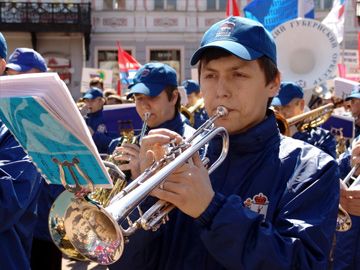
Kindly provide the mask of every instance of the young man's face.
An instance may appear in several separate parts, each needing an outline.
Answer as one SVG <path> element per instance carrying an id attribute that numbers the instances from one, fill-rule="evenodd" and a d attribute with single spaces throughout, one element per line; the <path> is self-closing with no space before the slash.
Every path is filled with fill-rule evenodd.
<path id="1" fill-rule="evenodd" d="M 87 108 L 88 108 L 90 113 L 94 113 L 99 111 L 102 110 L 104 103 L 104 99 L 100 97 L 98 97 L 94 99 L 84 99 L 84 103 L 85 103 Z"/>
<path id="2" fill-rule="evenodd" d="M 350 106 L 351 112 L 353 116 L 355 119 L 355 124 L 358 126 L 360 126 L 360 99 L 354 98 L 350 100 Z"/>
<path id="3" fill-rule="evenodd" d="M 18 71 L 11 69 L 8 68 L 6 71 L 6 74 L 9 75 L 15 75 L 24 74 L 37 73 L 41 73 L 43 72 L 38 69 L 34 68 L 33 68 L 29 70 L 24 72 L 22 71 Z"/>
<path id="4" fill-rule="evenodd" d="M 136 94 L 134 95 L 136 107 L 137 112 L 144 121 L 144 114 L 149 111 L 150 116 L 146 124 L 151 128 L 156 127 L 160 125 L 166 121 L 173 119 L 175 112 L 175 105 L 177 100 L 178 92 L 175 90 L 172 98 L 169 102 L 166 92 L 162 91 L 158 96 L 154 97 L 147 96 L 143 94 Z"/>
<path id="5" fill-rule="evenodd" d="M 303 113 L 304 111 L 304 99 L 294 98 L 286 105 L 282 106 L 275 106 L 275 109 L 286 119 L 296 116 Z"/>
<path id="6" fill-rule="evenodd" d="M 279 78 L 266 85 L 265 76 L 263 71 L 260 67 L 258 61 L 245 61 L 232 55 L 212 60 L 207 63 L 201 63 L 201 68 L 200 83 L 207 113 L 210 117 L 215 114 L 217 106 L 222 105 L 226 107 L 229 112 L 228 116 L 221 118 L 216 121 L 216 125 L 225 127 L 230 134 L 234 134 L 243 132 L 259 123 L 264 119 L 266 112 L 268 99 L 276 94 L 279 87 Z"/>

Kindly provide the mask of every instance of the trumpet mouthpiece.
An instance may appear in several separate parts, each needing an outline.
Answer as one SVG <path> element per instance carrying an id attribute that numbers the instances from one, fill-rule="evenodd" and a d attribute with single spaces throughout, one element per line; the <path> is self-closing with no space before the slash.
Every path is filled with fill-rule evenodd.
<path id="1" fill-rule="evenodd" d="M 226 116 L 228 114 L 228 110 L 223 106 L 218 106 L 217 109 L 217 114 L 221 117 Z"/>

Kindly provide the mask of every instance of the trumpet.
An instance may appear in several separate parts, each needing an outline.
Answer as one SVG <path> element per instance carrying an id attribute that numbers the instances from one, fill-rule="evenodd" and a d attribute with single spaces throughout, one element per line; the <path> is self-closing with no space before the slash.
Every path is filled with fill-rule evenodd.
<path id="1" fill-rule="evenodd" d="M 215 115 L 209 119 L 189 138 L 182 143 L 177 145 L 171 143 L 167 147 L 168 151 L 161 160 L 156 161 L 111 200 L 110 204 L 106 208 L 90 203 L 83 198 L 75 198 L 66 211 L 64 225 L 70 241 L 80 254 L 89 259 L 103 265 L 107 265 L 116 262 L 121 256 L 124 248 L 124 244 L 130 235 L 134 234 L 138 229 L 151 230 L 156 231 L 168 218 L 168 213 L 175 207 L 167 202 L 159 200 L 143 214 L 140 208 L 140 204 L 147 198 L 151 191 L 157 187 L 176 169 L 182 165 L 213 138 L 219 134 L 222 138 L 223 146 L 221 154 L 208 170 L 209 174 L 215 170 L 223 161 L 226 157 L 229 145 L 229 136 L 225 128 L 221 127 L 214 127 L 214 122 L 220 117 L 227 115 L 227 109 L 221 106 L 219 106 Z M 140 217 L 136 221 L 131 221 L 129 215 L 134 209 L 138 209 Z M 129 226 L 125 229 L 120 224 L 127 220 Z"/>
<path id="2" fill-rule="evenodd" d="M 199 109 L 202 109 L 204 106 L 204 100 L 203 98 L 199 98 L 194 105 L 187 108 L 188 107 L 183 106 L 181 107 L 180 112 L 185 115 L 186 118 L 188 118 L 191 125 L 192 126 L 193 126 L 195 121 L 194 117 L 194 113 Z"/>
<path id="3" fill-rule="evenodd" d="M 330 103 L 315 109 L 290 118 L 286 119 L 279 113 L 275 111 L 276 118 L 280 131 L 283 135 L 290 136 L 290 127 L 296 126 L 298 131 L 302 132 L 308 129 L 314 128 L 320 126 L 328 120 L 332 113 L 335 104 Z"/>

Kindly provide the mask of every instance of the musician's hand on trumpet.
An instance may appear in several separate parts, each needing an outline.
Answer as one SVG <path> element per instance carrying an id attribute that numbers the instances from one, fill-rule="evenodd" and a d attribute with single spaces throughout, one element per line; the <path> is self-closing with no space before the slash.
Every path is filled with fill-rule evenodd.
<path id="1" fill-rule="evenodd" d="M 125 171 L 130 170 L 131 172 L 131 179 L 134 179 L 140 175 L 140 161 L 139 156 L 140 148 L 138 145 L 130 143 L 125 143 L 121 146 L 116 148 L 114 152 L 114 159 L 117 161 L 122 161 L 118 168 L 122 171 Z"/>
<path id="2" fill-rule="evenodd" d="M 211 185 L 208 172 L 201 160 L 197 152 L 191 159 L 176 170 L 158 187 L 152 191 L 151 195 L 165 201 L 170 202 L 186 214 L 194 218 L 198 217 L 203 213 L 210 203 L 214 195 L 214 192 Z M 150 131 L 149 136 L 144 137 L 142 142 L 140 158 L 143 164 L 143 168 L 147 167 L 155 160 L 159 160 L 163 155 L 163 147 L 159 147 L 174 141 L 178 143 L 182 142 L 183 139 L 176 133 L 172 131 L 164 129 Z"/>

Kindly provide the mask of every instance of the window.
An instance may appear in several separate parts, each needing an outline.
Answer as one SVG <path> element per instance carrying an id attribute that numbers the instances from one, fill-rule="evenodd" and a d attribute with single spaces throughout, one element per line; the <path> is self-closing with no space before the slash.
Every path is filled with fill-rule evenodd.
<path id="1" fill-rule="evenodd" d="M 154 0 L 154 10 L 176 10 L 176 0 Z"/>
<path id="2" fill-rule="evenodd" d="M 150 52 L 150 62 L 161 62 L 169 65 L 175 69 L 177 73 L 178 80 L 180 80 L 181 76 L 181 54 L 180 50 L 176 49 L 167 49 L 169 50 L 163 49 L 159 49 L 161 50 L 155 49 L 151 49 Z"/>
<path id="3" fill-rule="evenodd" d="M 103 9 L 106 10 L 125 10 L 126 4 L 125 5 L 126 0 L 104 0 L 103 3 Z"/>
<path id="4" fill-rule="evenodd" d="M 226 0 L 207 0 L 207 10 L 210 11 L 225 11 L 226 9 Z"/>
<path id="5" fill-rule="evenodd" d="M 315 9 L 320 11 L 323 10 L 330 10 L 332 8 L 333 0 L 315 0 Z"/>

